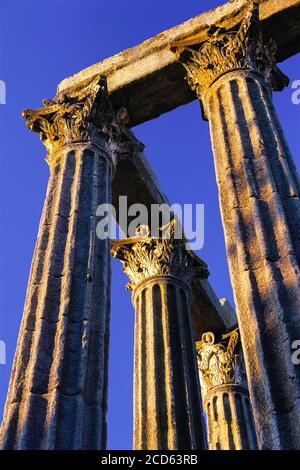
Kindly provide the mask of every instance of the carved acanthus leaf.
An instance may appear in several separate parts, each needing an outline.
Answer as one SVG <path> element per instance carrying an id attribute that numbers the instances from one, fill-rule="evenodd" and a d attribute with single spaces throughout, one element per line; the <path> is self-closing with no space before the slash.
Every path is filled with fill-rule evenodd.
<path id="1" fill-rule="evenodd" d="M 35 110 L 24 110 L 23 116 L 26 120 L 27 127 L 32 131 L 39 133 L 41 139 L 48 151 L 47 160 L 49 164 L 53 156 L 58 149 L 66 144 L 82 142 L 104 143 L 107 150 L 114 164 L 125 152 L 130 153 L 142 148 L 142 144 L 137 141 L 131 132 L 125 125 L 127 123 L 126 116 L 127 111 L 123 108 L 115 115 L 108 93 L 106 80 L 105 76 L 97 76 L 92 82 L 82 88 L 71 90 L 66 94 L 59 94 L 53 100 L 47 99 L 43 101 L 45 107 Z"/>
<path id="2" fill-rule="evenodd" d="M 44 100 L 44 107 L 36 110 L 25 110 L 22 115 L 26 120 L 27 127 L 32 131 L 39 133 L 41 139 L 48 151 L 48 159 L 50 159 L 57 149 L 69 143 L 93 141 L 97 141 L 98 136 L 101 131 L 101 125 L 99 128 L 99 123 L 108 121 L 113 119 L 113 111 L 108 96 L 105 77 L 99 76 L 88 85 L 78 90 L 70 91 L 70 93 L 58 95 L 54 100 Z"/>
<path id="3" fill-rule="evenodd" d="M 145 146 L 137 139 L 131 130 L 126 127 L 123 123 L 119 123 L 117 118 L 107 123 L 103 130 L 106 134 L 108 138 L 108 145 L 114 159 L 116 160 L 134 157 L 138 153 L 143 152 Z"/>
<path id="4" fill-rule="evenodd" d="M 191 88 L 196 92 L 199 99 L 203 99 L 207 90 L 214 81 L 223 74 L 231 70 L 240 69 L 247 69 L 258 72 L 264 75 L 265 79 L 274 90 L 280 90 L 289 83 L 286 76 L 277 68 L 275 56 L 276 52 L 276 43 L 271 39 L 268 44 L 264 44 L 259 19 L 259 5 L 255 2 L 249 2 L 244 18 L 238 29 L 230 30 L 214 26 L 209 31 L 210 38 L 199 47 L 192 48 L 190 47 L 181 48 L 174 45 L 173 50 L 185 68 L 187 72 L 186 78 Z"/>
<path id="5" fill-rule="evenodd" d="M 206 388 L 208 390 L 215 386 L 224 384 L 235 383 L 241 383 L 241 378 L 239 369 L 237 367 L 238 353 L 237 349 L 239 338 L 238 330 L 237 328 L 223 335 L 218 343 L 215 342 L 215 335 L 211 332 L 207 332 L 202 335 L 202 341 L 197 343 L 198 357 L 198 365 L 201 376 L 201 380 Z"/>
<path id="6" fill-rule="evenodd" d="M 167 275 L 179 277 L 187 283 L 192 278 L 193 264 L 193 259 L 186 250 L 183 240 L 174 239 L 174 227 L 175 221 L 173 220 L 168 227 L 168 236 L 166 236 L 165 227 L 161 229 L 161 237 L 155 238 L 150 236 L 150 229 L 145 226 L 140 226 L 135 237 L 112 241 L 112 255 L 122 261 L 124 271 L 129 278 L 131 282 L 126 286 L 131 290 L 141 282 L 154 276 Z"/>

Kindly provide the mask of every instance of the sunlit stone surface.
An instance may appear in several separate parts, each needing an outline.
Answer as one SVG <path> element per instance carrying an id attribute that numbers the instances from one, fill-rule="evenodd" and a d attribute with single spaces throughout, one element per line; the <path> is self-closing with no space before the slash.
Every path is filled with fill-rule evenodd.
<path id="1" fill-rule="evenodd" d="M 0 445 L 2 449 L 102 449 L 106 444 L 107 377 L 110 291 L 110 242 L 97 239 L 95 218 L 97 205 L 111 201 L 111 181 L 114 174 L 113 201 L 117 207 L 118 195 L 127 195 L 129 204 L 142 202 L 149 209 L 151 204 L 168 202 L 143 154 L 143 147 L 127 127 L 144 122 L 199 97 L 204 117 L 209 121 L 227 252 L 243 351 L 237 353 L 245 362 L 250 401 L 245 380 L 237 380 L 237 365 L 235 359 L 236 336 L 225 332 L 232 324 L 232 312 L 226 303 L 220 302 L 207 280 L 206 264 L 174 240 L 138 236 L 113 244 L 113 255 L 121 259 L 131 282 L 135 312 L 134 421 L 134 449 L 203 449 L 207 447 L 202 415 L 195 346 L 196 340 L 204 406 L 208 421 L 208 440 L 210 449 L 300 449 L 300 368 L 292 362 L 292 342 L 300 338 L 300 237 L 300 186 L 297 174 L 272 103 L 271 90 L 281 90 L 288 82 L 275 64 L 300 51 L 300 0 L 261 1 L 234 0 L 164 32 L 138 46 L 92 66 L 63 81 L 54 100 L 45 100 L 44 108 L 24 113 L 29 128 L 39 134 L 48 151 L 50 178 L 29 280 L 24 311 L 1 430 Z M 256 436 L 252 425 L 251 408 L 254 416 Z"/>
<path id="2" fill-rule="evenodd" d="M 207 422 L 209 449 L 214 450 L 236 450 L 257 449 L 257 444 L 254 426 L 244 370 L 244 366 L 238 330 L 237 328 L 220 335 L 218 343 L 215 339 L 215 335 L 211 332 L 207 332 L 202 335 L 202 340 L 196 343 L 202 395 Z"/>
<path id="3" fill-rule="evenodd" d="M 300 187 L 297 173 L 272 103 L 271 89 L 280 90 L 289 82 L 275 65 L 275 42 L 263 43 L 258 16 L 258 6 L 251 2 L 240 27 L 233 32 L 218 28 L 212 29 L 210 38 L 201 48 L 177 50 L 177 54 L 187 70 L 187 79 L 198 95 L 202 103 L 204 116 L 209 120 L 219 194 L 220 205 L 225 235 L 227 254 L 234 293 L 247 373 L 251 402 L 253 408 L 259 447 L 263 449 L 300 449 L 300 368 L 292 362 L 292 344 L 295 338 L 300 338 L 300 279 L 299 274 L 300 252 L 299 234 L 300 224 Z"/>
<path id="4" fill-rule="evenodd" d="M 134 390 L 134 450 L 144 449 L 206 449 L 206 439 L 203 420 L 191 315 L 191 296 L 189 283 L 193 275 L 193 262 L 181 241 L 174 240 L 173 234 L 169 239 L 138 235 L 134 238 L 113 242 L 113 255 L 123 261 L 123 269 L 130 279 L 129 287 L 133 292 L 133 302 L 135 310 Z M 203 263 L 203 274 L 206 275 L 206 267 Z"/>

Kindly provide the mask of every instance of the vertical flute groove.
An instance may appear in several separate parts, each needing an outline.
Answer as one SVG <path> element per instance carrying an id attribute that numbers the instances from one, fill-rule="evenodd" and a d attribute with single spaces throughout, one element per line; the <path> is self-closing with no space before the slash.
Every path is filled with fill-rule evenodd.
<path id="1" fill-rule="evenodd" d="M 95 210 L 102 197 L 106 201 L 110 194 L 106 187 L 110 182 L 109 162 L 96 150 L 88 150 L 77 146 L 75 150 L 65 151 L 52 170 L 39 232 L 27 295 L 24 318 L 21 328 L 13 373 L 1 432 L 3 448 L 28 449 L 64 449 L 99 448 L 106 440 L 105 415 L 106 411 L 105 392 L 106 355 L 105 346 L 109 318 L 106 310 L 109 306 L 106 293 L 109 288 L 109 242 L 96 240 L 95 232 Z M 23 343 L 30 332 L 29 343 Z M 99 259 L 104 263 L 98 268 Z M 96 305 L 101 308 L 94 313 Z"/>
<path id="2" fill-rule="evenodd" d="M 300 378 L 291 360 L 291 343 L 300 333 L 299 248 L 299 238 L 294 229 L 299 227 L 298 216 L 299 212 L 290 210 L 298 200 L 298 189 L 294 171 L 287 162 L 285 150 L 274 120 L 270 121 L 273 111 L 266 90 L 257 76 L 241 72 L 232 73 L 228 77 L 224 76 L 214 84 L 208 106 L 221 210 L 226 242 L 230 271 L 234 289 L 252 403 L 261 448 L 300 448 L 299 435 L 299 412 Z M 224 166 L 226 161 L 232 162 L 232 168 L 228 171 Z M 217 116 L 221 120 L 216 128 Z M 233 190 L 235 195 L 227 197 Z M 244 289 L 239 289 L 242 281 Z"/>
<path id="3" fill-rule="evenodd" d="M 188 450 L 206 447 L 201 411 L 201 405 L 197 369 L 190 322 L 187 317 L 191 315 L 190 306 L 186 299 L 185 287 L 181 286 L 181 281 L 166 276 L 147 280 L 138 288 L 134 295 L 134 302 L 136 313 L 135 345 L 134 436 L 134 449 L 168 450 L 184 449 Z M 196 386 L 196 394 L 192 388 Z"/>

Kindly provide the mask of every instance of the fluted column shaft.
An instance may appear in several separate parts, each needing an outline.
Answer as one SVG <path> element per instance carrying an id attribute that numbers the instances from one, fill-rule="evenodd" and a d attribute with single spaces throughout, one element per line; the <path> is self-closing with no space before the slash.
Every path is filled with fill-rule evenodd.
<path id="1" fill-rule="evenodd" d="M 32 120 L 31 128 L 40 132 L 46 128 L 46 145 L 48 149 L 53 144 L 63 144 L 48 154 L 50 177 L 29 279 L 25 305 L 13 367 L 1 431 L 1 449 L 100 449 L 106 446 L 107 371 L 108 355 L 110 288 L 110 241 L 98 239 L 96 235 L 96 209 L 99 204 L 110 202 L 111 196 L 112 161 L 104 134 L 86 135 L 82 142 L 72 142 L 75 132 L 93 126 L 85 121 L 87 114 L 91 109 L 91 101 L 103 100 L 103 90 L 97 84 L 76 102 L 76 121 L 73 108 L 67 112 L 64 106 L 69 106 L 70 99 L 59 104 L 50 103 L 50 107 L 36 111 L 26 111 L 26 117 Z M 78 118 L 84 102 L 85 107 L 82 116 L 82 120 Z M 64 132 L 60 132 L 60 125 L 64 128 Z M 53 121 L 53 108 L 56 114 Z"/>
<path id="2" fill-rule="evenodd" d="M 138 228 L 136 236 L 126 239 L 113 241 L 112 254 L 122 261 L 124 271 L 130 279 L 129 287 L 133 292 L 132 298 L 135 309 L 134 380 L 134 450 L 152 450 L 203 449 L 207 447 L 203 419 L 193 331 L 191 321 L 191 294 L 189 284 L 193 274 L 193 259 L 186 250 L 182 240 L 174 239 L 174 220 L 170 225 L 170 237 L 152 238 L 148 227 L 142 226 Z M 203 275 L 207 275 L 206 266 L 203 262 Z"/>
<path id="3" fill-rule="evenodd" d="M 203 402 L 207 420 L 209 448 L 212 450 L 252 450 L 257 448 L 256 440 L 248 393 L 246 388 L 237 384 L 222 384 L 209 390 L 205 396 Z"/>
<path id="4" fill-rule="evenodd" d="M 217 81 L 211 88 L 207 102 L 207 112 L 209 117 L 220 203 L 228 260 L 235 298 L 252 402 L 261 448 L 300 448 L 300 372 L 298 367 L 292 363 L 291 347 L 294 340 L 300 337 L 300 279 L 299 275 L 300 247 L 298 234 L 300 222 L 299 180 L 271 102 L 270 91 L 260 76 L 246 71 L 238 71 L 229 73 Z"/>
<path id="5" fill-rule="evenodd" d="M 195 353 L 193 345 L 193 336 L 191 320 L 190 292 L 187 285 L 174 277 L 163 276 L 153 278 L 144 282 L 134 291 L 133 298 L 135 309 L 134 389 L 134 449 L 203 449 L 204 438 Z"/>
<path id="6" fill-rule="evenodd" d="M 211 34 L 211 38 L 198 50 L 190 49 L 180 57 L 186 68 L 189 82 L 196 91 L 202 103 L 205 115 L 209 122 L 229 268 L 234 294 L 248 380 L 259 446 L 263 449 L 300 449 L 300 369 L 292 360 L 292 345 L 294 340 L 300 337 L 300 278 L 299 274 L 300 258 L 300 188 L 298 176 L 271 100 L 271 89 L 280 90 L 287 84 L 286 77 L 277 69 L 275 57 L 276 47 L 274 41 L 264 44 L 259 22 L 259 4 L 249 1 L 242 24 L 232 32 L 217 27 Z"/>
<path id="7" fill-rule="evenodd" d="M 257 443 L 244 370 L 244 364 L 238 329 L 234 329 L 221 335 L 215 343 L 215 335 L 211 332 L 207 332 L 202 335 L 202 340 L 196 343 L 198 354 L 198 363 L 203 403 L 207 421 L 209 449 L 214 450 L 234 450 L 257 449 Z"/>

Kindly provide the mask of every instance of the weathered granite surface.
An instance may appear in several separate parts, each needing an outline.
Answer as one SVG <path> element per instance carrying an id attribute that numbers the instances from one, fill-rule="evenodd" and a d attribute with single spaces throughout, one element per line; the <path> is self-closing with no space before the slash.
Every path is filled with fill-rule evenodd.
<path id="1" fill-rule="evenodd" d="M 244 369 L 244 364 L 238 329 L 237 327 L 216 337 L 212 332 L 207 332 L 202 335 L 202 340 L 196 343 L 197 354 L 203 404 L 207 419 L 209 449 L 214 450 L 236 450 L 257 449 L 257 442 Z"/>
<path id="2" fill-rule="evenodd" d="M 249 2 L 249 7 L 241 25 L 234 31 L 215 30 L 205 45 L 198 48 L 187 47 L 178 54 L 186 67 L 188 80 L 202 102 L 204 113 L 209 121 L 227 254 L 244 354 L 250 395 L 254 416 L 259 447 L 263 449 L 300 449 L 300 368 L 292 360 L 292 345 L 294 340 L 300 337 L 300 182 L 295 166 L 272 103 L 272 89 L 280 90 L 289 82 L 276 66 L 274 56 L 276 49 L 273 40 L 266 44 L 262 39 L 257 3 Z"/>
<path id="3" fill-rule="evenodd" d="M 47 99 L 45 107 L 34 111 L 26 110 L 24 116 L 30 129 L 39 133 L 48 151 L 47 159 L 50 169 L 50 177 L 30 274 L 23 316 L 13 366 L 0 437 L 1 449 L 31 450 L 44 449 L 103 449 L 106 445 L 107 384 L 110 298 L 110 241 L 98 239 L 96 235 L 96 209 L 98 204 L 111 202 L 111 180 L 113 172 L 113 156 L 105 133 L 93 124 L 93 115 L 101 113 L 104 126 L 111 112 L 105 85 L 101 78 L 85 89 L 77 97 L 66 97 L 59 103 Z"/>

